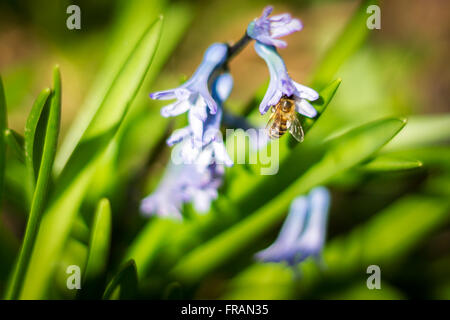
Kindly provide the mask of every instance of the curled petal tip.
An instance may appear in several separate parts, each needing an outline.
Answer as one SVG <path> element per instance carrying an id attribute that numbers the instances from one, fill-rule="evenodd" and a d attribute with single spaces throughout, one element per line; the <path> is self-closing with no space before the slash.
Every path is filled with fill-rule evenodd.
<path id="1" fill-rule="evenodd" d="M 273 6 L 269 5 L 265 6 L 267 7 L 264 7 L 262 15 L 262 17 L 266 17 L 270 15 L 271 14 L 273 10 Z"/>
<path id="2" fill-rule="evenodd" d="M 269 6 L 264 8 L 262 15 L 253 21 L 248 25 L 247 32 L 248 36 L 262 43 L 275 46 L 281 48 L 283 48 L 287 46 L 286 42 L 276 39 L 301 30 L 303 26 L 300 20 L 295 18 L 292 18 L 291 15 L 286 13 L 270 17 L 269 16 L 272 12 L 273 8 Z"/>

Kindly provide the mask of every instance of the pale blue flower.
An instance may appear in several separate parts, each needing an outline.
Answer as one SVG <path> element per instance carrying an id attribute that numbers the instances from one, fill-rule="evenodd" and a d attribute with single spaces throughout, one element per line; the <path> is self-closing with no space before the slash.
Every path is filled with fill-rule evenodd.
<path id="1" fill-rule="evenodd" d="M 247 29 L 247 35 L 252 38 L 264 44 L 265 44 L 282 48 L 287 46 L 287 42 L 276 39 L 285 36 L 302 29 L 302 24 L 300 20 L 293 18 L 287 13 L 274 16 L 269 18 L 269 16 L 273 10 L 272 6 L 265 7 L 261 16 L 250 23 Z"/>
<path id="2" fill-rule="evenodd" d="M 275 47 L 256 42 L 255 45 L 255 49 L 258 55 L 265 60 L 269 69 L 270 77 L 270 82 L 265 95 L 259 107 L 261 114 L 265 114 L 270 107 L 276 105 L 283 96 L 289 97 L 295 100 L 296 104 L 296 111 L 305 116 L 311 118 L 316 116 L 317 112 L 313 106 L 308 101 L 313 101 L 319 98 L 319 94 L 314 90 L 308 87 L 302 85 L 292 80 L 288 74 L 286 67 L 283 60 L 276 51 Z"/>
<path id="3" fill-rule="evenodd" d="M 156 214 L 161 216 L 179 219 L 182 217 L 182 207 L 184 203 L 192 203 L 196 211 L 201 213 L 208 212 L 212 201 L 217 198 L 218 194 L 217 190 L 223 181 L 224 168 L 222 164 L 229 166 L 233 164 L 227 153 L 220 135 L 220 127 L 222 116 L 222 103 L 230 94 L 234 81 L 229 73 L 223 73 L 216 78 L 212 86 L 212 95 L 218 106 L 217 112 L 213 114 L 204 106 L 204 110 L 207 115 L 203 122 L 195 116 L 191 116 L 191 109 L 188 114 L 189 126 L 175 131 L 167 141 L 170 146 L 180 142 L 182 163 L 176 164 L 171 161 L 156 191 L 141 201 L 141 211 L 147 215 Z M 194 141 L 200 141 L 199 147 Z M 171 155 L 174 158 L 175 149 Z"/>
<path id="4" fill-rule="evenodd" d="M 227 166 L 232 166 L 233 162 L 228 155 L 223 141 L 220 129 L 223 111 L 223 103 L 228 97 L 231 92 L 233 85 L 233 81 L 232 76 L 228 73 L 224 73 L 216 78 L 212 86 L 212 97 L 216 102 L 218 107 L 217 111 L 214 115 L 205 108 L 206 118 L 203 120 L 199 119 L 190 109 L 188 116 L 189 126 L 177 130 L 168 138 L 167 142 L 170 147 L 182 141 L 181 152 L 181 157 L 184 162 L 188 163 L 197 162 L 202 168 L 212 163 L 223 164 Z"/>
<path id="5" fill-rule="evenodd" d="M 297 197 L 292 203 L 288 215 L 276 240 L 272 245 L 256 254 L 257 259 L 268 262 L 278 262 L 285 261 L 291 265 L 297 264 L 309 257 L 319 259 L 326 237 L 326 230 L 330 199 L 330 195 L 328 191 L 325 187 L 317 187 L 310 192 L 308 196 L 303 196 Z"/>
<path id="6" fill-rule="evenodd" d="M 190 79 L 178 88 L 161 91 L 150 94 L 151 99 L 168 100 L 176 99 L 177 101 L 162 108 L 161 113 L 163 117 L 177 116 L 189 110 L 193 109 L 195 115 L 200 119 L 204 120 L 206 118 L 205 105 L 213 115 L 217 110 L 217 105 L 209 92 L 208 85 L 210 78 L 214 71 L 224 63 L 227 57 L 228 45 L 221 43 L 217 43 L 210 46 L 206 51 L 202 62 Z"/>

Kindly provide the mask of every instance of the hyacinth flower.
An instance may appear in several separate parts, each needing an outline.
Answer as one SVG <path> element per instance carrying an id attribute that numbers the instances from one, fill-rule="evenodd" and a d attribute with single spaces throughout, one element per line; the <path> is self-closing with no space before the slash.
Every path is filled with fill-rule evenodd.
<path id="1" fill-rule="evenodd" d="M 282 48 L 287 46 L 286 42 L 277 38 L 279 38 L 301 30 L 303 26 L 300 20 L 291 17 L 291 15 L 286 13 L 269 17 L 273 10 L 272 6 L 265 7 L 261 16 L 250 23 L 247 29 L 247 35 L 259 42 L 267 45 Z"/>
<path id="2" fill-rule="evenodd" d="M 223 112 L 223 102 L 227 99 L 231 92 L 233 85 L 233 81 L 232 77 L 229 73 L 225 73 L 218 76 L 215 80 L 212 86 L 212 97 L 216 102 L 218 107 L 215 115 L 205 109 L 207 116 L 203 121 L 190 111 L 188 115 L 189 126 L 177 130 L 166 140 L 169 147 L 181 142 L 180 150 L 182 162 L 189 163 L 195 162 L 199 165 L 199 169 L 206 168 L 212 163 L 223 164 L 226 166 L 232 166 L 233 162 L 228 155 L 224 144 L 220 130 Z"/>
<path id="3" fill-rule="evenodd" d="M 308 196 L 298 196 L 292 203 L 288 215 L 276 240 L 272 245 L 256 254 L 256 259 L 267 262 L 280 262 L 284 261 L 292 266 L 304 261 L 307 257 L 312 257 L 318 260 L 325 242 L 326 234 L 326 230 L 330 199 L 330 195 L 328 191 L 325 187 L 317 187 L 310 192 Z"/>
<path id="4" fill-rule="evenodd" d="M 313 119 L 317 114 L 316 110 L 308 101 L 313 101 L 319 98 L 319 94 L 314 90 L 298 83 L 292 80 L 288 74 L 284 61 L 276 51 L 275 47 L 256 42 L 255 45 L 255 50 L 260 57 L 264 59 L 269 69 L 270 76 L 270 80 L 268 88 L 259 108 L 261 114 L 265 114 L 271 106 L 275 106 L 280 100 L 284 96 L 295 100 L 296 111 L 302 115 Z"/>
<path id="5" fill-rule="evenodd" d="M 155 92 L 150 94 L 150 98 L 161 100 L 171 100 L 176 99 L 177 101 L 162 108 L 161 115 L 165 117 L 176 116 L 181 114 L 191 109 L 195 116 L 204 121 L 207 115 L 205 111 L 207 106 L 211 114 L 217 113 L 217 104 L 212 97 L 209 90 L 208 85 L 211 76 L 217 68 L 223 64 L 227 58 L 228 48 L 226 44 L 217 43 L 210 46 L 206 51 L 200 65 L 190 79 L 179 87 L 173 89 Z"/>
<path id="6" fill-rule="evenodd" d="M 233 80 L 230 74 L 225 73 L 218 76 L 215 80 L 212 87 L 212 95 L 219 106 L 215 114 L 206 111 L 208 115 L 200 128 L 205 146 L 199 149 L 195 149 L 193 142 L 195 129 L 199 129 L 196 121 L 192 122 L 189 116 L 190 125 L 174 132 L 168 140 L 169 146 L 181 141 L 181 162 L 173 161 L 170 164 L 156 191 L 141 201 L 141 211 L 146 215 L 156 214 L 160 216 L 180 219 L 183 203 L 192 203 L 196 211 L 203 213 L 209 211 L 211 203 L 218 195 L 217 190 L 221 185 L 224 172 L 224 168 L 222 164 L 229 165 L 233 164 L 227 153 L 223 142 L 218 136 L 222 115 L 222 103 L 230 94 L 233 84 Z M 196 163 L 185 161 L 187 157 L 200 158 Z M 172 151 L 172 161 L 175 155 Z"/>

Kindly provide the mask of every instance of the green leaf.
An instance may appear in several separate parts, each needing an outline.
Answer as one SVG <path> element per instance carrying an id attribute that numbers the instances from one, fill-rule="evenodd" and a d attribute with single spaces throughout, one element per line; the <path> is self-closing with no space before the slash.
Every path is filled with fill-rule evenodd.
<path id="1" fill-rule="evenodd" d="M 370 123 L 354 129 L 330 142 L 329 150 L 321 160 L 314 165 L 304 174 L 276 197 L 257 210 L 239 223 L 189 253 L 179 261 L 172 271 L 173 277 L 189 283 L 197 281 L 237 255 L 251 244 L 256 242 L 275 225 L 281 221 L 285 215 L 287 209 L 293 199 L 300 194 L 305 193 L 313 187 L 327 183 L 331 178 L 360 163 L 370 157 L 397 134 L 405 126 L 405 121 L 398 119 L 386 119 Z"/>
<path id="2" fill-rule="evenodd" d="M 427 146 L 414 148 L 403 150 L 396 151 L 382 154 L 384 156 L 394 157 L 408 159 L 418 159 L 418 161 L 422 162 L 424 166 L 431 167 L 438 167 L 450 170 L 450 147 L 445 145 L 439 146 L 435 146 Z M 381 151 L 385 150 L 383 148 Z"/>
<path id="3" fill-rule="evenodd" d="M 108 258 L 111 239 L 111 210 L 109 200 L 105 198 L 100 201 L 95 214 L 92 229 L 89 246 L 88 260 L 85 271 L 85 280 L 88 281 L 92 278 L 96 278 L 104 272 Z"/>
<path id="4" fill-rule="evenodd" d="M 136 262 L 138 274 L 142 278 L 146 276 L 146 272 L 150 264 L 157 256 L 157 254 L 161 249 L 167 239 L 167 235 L 170 228 L 174 223 L 172 220 L 166 219 L 157 219 L 148 222 L 144 228 L 129 247 L 125 256 L 125 260 L 133 259 Z"/>
<path id="5" fill-rule="evenodd" d="M 142 166 L 148 154 L 158 143 L 162 139 L 167 128 L 168 120 L 161 117 L 159 110 L 159 103 L 148 99 L 148 95 L 146 91 L 145 94 L 140 95 L 133 104 L 132 111 L 127 116 L 116 138 L 118 146 L 117 151 L 117 161 L 119 164 L 119 175 L 125 173 L 128 177 L 131 170 Z M 162 28 L 161 39 L 165 39 L 159 45 L 150 71 L 143 88 L 146 90 L 153 85 L 157 76 L 178 45 L 189 26 L 193 17 L 193 10 L 189 4 L 176 2 L 170 4 L 164 14 L 164 22 Z M 151 136 L 141 134 L 149 127 L 153 127 Z"/>
<path id="6" fill-rule="evenodd" d="M 434 230 L 448 221 L 448 212 L 450 205 L 449 199 L 419 195 L 411 195 L 400 199 L 384 209 L 363 225 L 353 230 L 348 234 L 333 240 L 326 248 L 324 252 L 324 259 L 328 267 L 328 274 L 333 277 L 340 277 L 353 272 L 357 272 L 371 264 L 376 264 L 382 268 L 386 267 L 395 266 L 399 259 L 406 255 L 427 236 Z M 345 255 L 346 259 L 341 259 Z"/>
<path id="7" fill-rule="evenodd" d="M 398 200 L 375 215 L 368 221 L 345 234 L 334 239 L 325 247 L 323 255 L 324 263 L 327 267 L 319 271 L 317 265 L 312 261 L 305 261 L 300 265 L 302 277 L 298 280 L 295 286 L 298 291 L 295 296 L 289 296 L 289 298 L 301 298 L 306 296 L 322 282 L 335 283 L 336 279 L 340 283 L 345 279 L 350 279 L 372 264 L 378 265 L 387 272 L 391 266 L 395 268 L 399 260 L 406 256 L 410 252 L 435 230 L 448 221 L 448 210 L 450 206 L 450 202 L 444 198 L 419 195 L 411 195 Z M 278 285 L 283 283 L 278 279 L 284 279 L 286 276 L 279 264 L 266 264 L 256 264 L 252 265 L 239 274 L 233 281 L 229 291 L 225 297 L 230 299 L 250 297 L 249 293 L 258 290 L 262 291 L 267 282 L 261 271 L 267 269 L 266 273 L 271 272 L 272 285 Z M 291 290 L 289 286 L 279 287 L 281 294 L 287 295 Z M 264 294 L 260 297 L 264 300 Z"/>
<path id="8" fill-rule="evenodd" d="M 25 127 L 25 140 L 24 144 L 25 154 L 25 160 L 29 178 L 28 185 L 29 196 L 32 197 L 34 190 L 42 157 L 44 142 L 50 106 L 50 101 L 49 97 L 51 92 L 50 88 L 46 88 L 38 95 L 30 112 Z"/>
<path id="9" fill-rule="evenodd" d="M 150 0 L 146 1 L 122 1 L 120 10 L 117 11 L 121 13 L 111 35 L 110 44 L 106 55 L 103 60 L 104 62 L 97 75 L 91 89 L 66 135 L 57 154 L 54 171 L 58 175 L 63 169 L 77 145 L 98 111 L 101 107 L 111 87 L 114 86 L 115 79 L 123 67 L 127 62 L 128 57 L 134 52 L 133 44 L 137 43 L 142 35 L 148 29 L 148 23 L 155 20 L 161 12 L 166 1 L 156 0 Z"/>
<path id="10" fill-rule="evenodd" d="M 18 159 L 19 160 L 24 163 L 25 162 L 24 141 L 23 137 L 12 129 L 6 129 L 4 133 L 6 142 L 13 152 Z"/>
<path id="11" fill-rule="evenodd" d="M 0 205 L 1 203 L 4 185 L 5 166 L 6 162 L 6 146 L 5 142 L 4 133 L 7 128 L 7 110 L 4 90 L 3 85 L 2 79 L 0 76 Z"/>
<path id="12" fill-rule="evenodd" d="M 150 24 L 134 47 L 126 61 L 114 79 L 101 105 L 66 165 L 56 183 L 49 207 L 42 220 L 42 226 L 38 235 L 21 297 L 28 299 L 35 299 L 42 298 L 45 294 L 60 253 L 69 234 L 73 223 L 81 205 L 83 198 L 88 190 L 92 177 L 99 165 L 98 161 L 117 131 L 147 72 L 158 44 L 161 27 L 161 18 Z M 34 276 L 39 273 L 39 277 Z"/>
<path id="13" fill-rule="evenodd" d="M 333 81 L 320 91 L 319 96 L 317 100 L 311 102 L 311 103 L 319 114 L 313 119 L 310 118 L 302 117 L 301 121 L 302 125 L 305 135 L 311 130 L 314 125 L 320 118 L 320 117 L 325 111 L 327 107 L 332 100 L 336 93 L 342 81 L 339 77 Z M 289 139 L 285 140 L 288 144 L 288 148 L 293 148 L 299 144 L 297 140 L 290 135 L 289 134 Z M 310 134 L 307 139 L 311 139 L 311 138 Z M 316 139 L 318 137 L 313 137 L 312 139 Z"/>
<path id="14" fill-rule="evenodd" d="M 106 271 L 106 267 L 109 255 L 111 239 L 112 220 L 110 204 L 108 199 L 105 198 L 100 200 L 94 216 L 94 221 L 91 230 L 91 234 L 89 244 L 88 255 L 84 273 L 83 286 L 83 292 L 85 292 L 96 288 L 102 276 Z"/>
<path id="15" fill-rule="evenodd" d="M 144 166 L 149 156 L 160 143 L 166 133 L 169 120 L 161 117 L 158 102 L 153 101 L 148 98 L 148 90 L 151 86 L 164 65 L 176 47 L 185 32 L 193 14 L 191 6 L 181 3 L 173 3 L 165 12 L 161 35 L 161 41 L 152 63 L 152 67 L 148 74 L 144 83 L 116 135 L 108 147 L 109 152 L 104 155 L 103 163 L 92 181 L 99 182 L 92 184 L 89 201 L 95 203 L 101 196 L 106 194 L 116 199 L 125 194 L 124 189 L 130 183 L 129 178 L 139 175 L 136 171 Z M 135 7 L 136 11 L 146 10 L 148 2 L 138 2 L 141 4 Z M 141 134 L 152 127 L 152 135 Z M 145 17 L 144 22 L 149 18 Z"/>
<path id="16" fill-rule="evenodd" d="M 384 153 L 426 146 L 444 144 L 450 140 L 450 114 L 441 114 L 439 115 L 428 115 L 412 116 L 408 119 L 408 123 L 403 131 L 381 150 Z"/>
<path id="17" fill-rule="evenodd" d="M 25 275 L 31 256 L 34 244 L 38 231 L 40 220 L 46 204 L 54 159 L 57 145 L 59 132 L 61 111 L 61 82 L 59 68 L 57 65 L 53 71 L 53 92 L 50 103 L 50 107 L 47 120 L 41 159 L 36 185 L 32 200 L 30 212 L 26 228 L 24 239 L 12 280 L 8 289 L 7 299 L 17 299 L 19 295 Z"/>
<path id="18" fill-rule="evenodd" d="M 318 114 L 314 119 L 308 118 L 304 118 L 302 124 L 304 131 L 307 132 L 311 129 L 314 124 L 325 111 L 327 107 L 334 97 L 343 79 L 337 78 L 329 83 L 328 85 L 319 92 L 319 98 L 311 103 L 315 108 Z"/>
<path id="19" fill-rule="evenodd" d="M 353 284 L 347 285 L 339 290 L 334 290 L 331 292 L 325 292 L 318 297 L 318 299 L 335 300 L 401 300 L 406 298 L 398 288 L 394 287 L 386 281 L 384 279 L 382 285 L 382 290 L 369 290 L 365 281 L 360 280 Z"/>
<path id="20" fill-rule="evenodd" d="M 118 272 L 112 279 L 108 285 L 104 293 L 103 298 L 104 300 L 121 299 L 131 299 L 136 297 L 138 288 L 138 277 L 136 267 L 134 260 L 129 260 Z"/>
<path id="21" fill-rule="evenodd" d="M 418 168 L 423 166 L 422 162 L 418 160 L 413 160 L 405 159 L 397 157 L 384 155 L 381 155 L 376 157 L 368 163 L 361 165 L 359 169 L 364 171 L 373 172 L 397 171 L 400 170 L 409 170 Z"/>
<path id="22" fill-rule="evenodd" d="M 290 267 L 282 263 L 255 263 L 240 273 L 229 282 L 226 292 L 219 298 L 234 300 L 259 299 L 266 300 L 291 299 L 295 283 L 294 281 L 294 270 Z"/>
<path id="23" fill-rule="evenodd" d="M 16 237 L 13 233 L 9 226 L 7 226 L 0 220 L 0 262 L 1 260 L 0 267 L 0 282 L 4 283 L 12 268 L 14 264 L 14 260 L 17 253 L 19 249 L 19 244 Z"/>
<path id="24" fill-rule="evenodd" d="M 327 51 L 324 57 L 320 61 L 313 74 L 311 82 L 311 86 L 314 88 L 321 88 L 329 82 L 333 78 L 340 67 L 364 42 L 370 32 L 374 32 L 367 28 L 366 21 L 369 16 L 366 12 L 368 6 L 379 3 L 375 0 L 363 0 L 360 4 L 356 11 L 341 33 L 336 39 L 334 43 Z"/>

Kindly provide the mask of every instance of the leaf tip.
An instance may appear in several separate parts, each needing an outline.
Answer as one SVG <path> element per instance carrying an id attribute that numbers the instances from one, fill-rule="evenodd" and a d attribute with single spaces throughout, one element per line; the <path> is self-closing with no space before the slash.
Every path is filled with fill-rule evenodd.
<path id="1" fill-rule="evenodd" d="M 108 207 L 108 208 L 110 207 L 110 203 L 108 199 L 109 198 L 102 198 L 99 203 L 99 206 L 105 208 L 103 207 Z"/>

